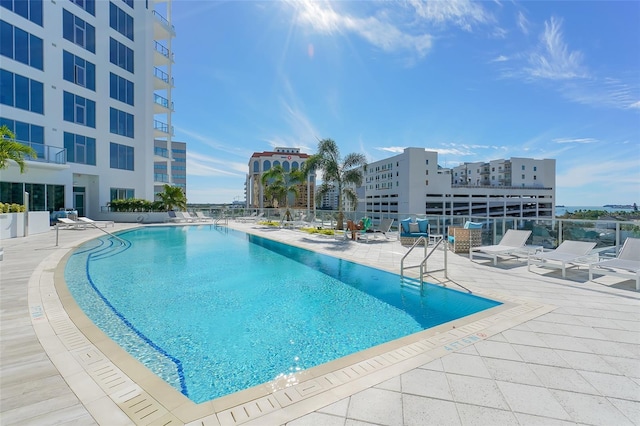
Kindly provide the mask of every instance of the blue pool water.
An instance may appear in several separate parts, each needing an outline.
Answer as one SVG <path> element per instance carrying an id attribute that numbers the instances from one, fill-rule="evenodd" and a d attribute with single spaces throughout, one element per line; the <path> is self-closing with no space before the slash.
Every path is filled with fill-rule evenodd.
<path id="1" fill-rule="evenodd" d="M 366 349 L 501 304 L 483 298 L 429 284 L 422 295 L 413 289 L 401 286 L 397 275 L 233 230 L 202 226 L 198 227 L 154 227 L 132 230 L 118 235 L 128 243 L 124 246 L 108 237 L 89 242 L 76 250 L 67 263 L 65 277 L 70 292 L 90 319 L 117 343 L 158 375 L 197 403 L 238 391 Z"/>

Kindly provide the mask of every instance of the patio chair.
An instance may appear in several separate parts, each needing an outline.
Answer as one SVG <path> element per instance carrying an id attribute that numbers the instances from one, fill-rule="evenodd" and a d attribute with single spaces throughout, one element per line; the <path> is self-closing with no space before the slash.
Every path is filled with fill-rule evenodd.
<path id="1" fill-rule="evenodd" d="M 99 227 L 99 225 L 101 225 L 105 228 L 109 225 L 113 227 L 114 225 L 114 221 L 96 221 L 91 219 L 87 217 L 79 217 L 78 220 L 87 224 L 95 227 Z"/>
<path id="2" fill-rule="evenodd" d="M 463 227 L 456 227 L 450 226 L 448 229 L 448 236 L 449 248 L 455 253 L 465 253 L 469 252 L 470 248 L 480 246 L 482 243 L 482 230 L 483 224 L 474 222 L 466 221 Z"/>
<path id="3" fill-rule="evenodd" d="M 167 212 L 168 216 L 165 220 L 165 222 L 179 223 L 180 222 L 186 222 L 186 218 L 185 220 L 180 213 L 180 215 L 177 215 L 181 212 L 176 212 L 171 210 Z"/>
<path id="4" fill-rule="evenodd" d="M 68 218 L 66 218 L 58 217 L 58 222 L 64 225 L 66 229 L 86 229 L 86 223 L 72 220 Z"/>
<path id="5" fill-rule="evenodd" d="M 377 234 L 381 234 L 387 239 L 389 239 L 388 233 L 390 233 L 391 228 L 395 219 L 391 218 L 389 219 L 382 219 L 376 228 L 374 227 L 366 231 L 365 234 L 367 237 L 371 234 L 375 238 Z"/>
<path id="6" fill-rule="evenodd" d="M 608 275 L 631 279 L 635 279 L 636 283 L 636 290 L 640 290 L 640 238 L 634 238 L 628 237 L 625 241 L 617 257 L 613 259 L 608 259 L 595 262 L 589 265 L 589 280 L 593 282 L 593 275 Z"/>
<path id="7" fill-rule="evenodd" d="M 188 222 L 191 223 L 199 221 L 199 219 L 195 217 L 192 217 L 189 212 L 183 211 L 185 212 L 176 212 L 176 214 L 179 218 L 181 215 L 183 219 Z"/>
<path id="8" fill-rule="evenodd" d="M 257 211 L 255 211 L 249 216 L 244 216 L 238 217 L 237 216 L 236 221 L 243 222 L 254 221 L 257 216 Z"/>
<path id="9" fill-rule="evenodd" d="M 589 258 L 589 253 L 596 247 L 596 242 L 575 241 L 565 240 L 554 250 L 546 252 L 542 252 L 533 254 L 529 254 L 527 264 L 529 272 L 531 269 L 531 265 L 536 265 L 545 268 L 560 268 L 562 271 L 562 277 L 566 279 L 566 273 L 567 265 L 574 265 L 580 262 L 587 263 Z"/>
<path id="10" fill-rule="evenodd" d="M 518 252 L 522 252 L 525 248 L 525 244 L 531 233 L 529 230 L 517 230 L 509 229 L 503 236 L 499 244 L 495 245 L 486 246 L 470 247 L 470 261 L 475 256 L 491 258 L 494 265 L 497 265 L 498 257 L 501 256 L 512 256 Z"/>
<path id="11" fill-rule="evenodd" d="M 198 212 L 194 213 L 196 214 L 196 218 L 201 222 L 206 222 L 213 221 L 213 217 L 206 216 L 203 212 L 198 211 Z"/>

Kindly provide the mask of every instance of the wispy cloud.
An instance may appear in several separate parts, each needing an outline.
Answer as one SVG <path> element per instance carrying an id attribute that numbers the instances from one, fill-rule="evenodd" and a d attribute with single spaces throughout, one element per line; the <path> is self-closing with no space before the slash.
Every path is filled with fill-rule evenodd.
<path id="1" fill-rule="evenodd" d="M 209 156 L 195 152 L 192 150 L 187 150 L 187 171 L 188 175 L 199 176 L 222 176 L 239 177 L 243 176 L 247 173 L 248 167 L 246 163 L 232 162 L 227 160 Z"/>
<path id="2" fill-rule="evenodd" d="M 574 167 L 569 167 L 562 172 L 557 174 L 556 181 L 557 187 L 583 187 L 592 184 L 615 183 L 614 187 L 621 185 L 635 187 L 637 192 L 638 180 L 638 165 L 637 161 L 632 159 L 628 161 L 611 161 L 599 162 L 597 168 L 594 168 L 592 164 L 586 164 L 582 163 Z"/>
<path id="3" fill-rule="evenodd" d="M 540 38 L 540 44 L 536 50 L 529 55 L 529 66 L 526 70 L 530 77 L 555 80 L 560 80 L 586 77 L 587 75 L 582 64 L 583 58 L 583 54 L 579 51 L 570 51 L 563 38 L 561 27 L 562 21 L 554 17 L 545 22 L 545 29 Z"/>
<path id="4" fill-rule="evenodd" d="M 527 35 L 529 34 L 529 30 L 530 24 L 526 17 L 521 10 L 520 12 L 519 10 L 516 20 L 518 28 L 520 29 L 523 34 Z"/>
<path id="5" fill-rule="evenodd" d="M 296 8 L 296 18 L 298 23 L 307 28 L 311 28 L 320 33 L 331 35 L 353 33 L 386 52 L 409 51 L 415 52 L 419 57 L 424 57 L 432 47 L 432 36 L 428 34 L 413 34 L 404 31 L 395 24 L 391 22 L 383 20 L 384 14 L 366 17 L 359 17 L 345 13 L 338 13 L 329 2 L 303 1 L 293 1 L 289 3 Z"/>
<path id="6" fill-rule="evenodd" d="M 388 147 L 375 147 L 376 150 L 385 151 L 383 152 L 388 152 L 396 154 L 402 153 L 406 147 L 395 146 L 392 146 Z"/>
<path id="7" fill-rule="evenodd" d="M 580 144 L 589 144 L 598 142 L 598 140 L 593 138 L 556 138 L 552 141 L 559 144 L 575 143 Z"/>
<path id="8" fill-rule="evenodd" d="M 640 108 L 640 102 L 638 99 L 640 95 L 640 86 L 636 83 L 630 84 L 614 78 L 594 79 L 596 78 L 579 81 L 568 82 L 561 87 L 560 91 L 564 97 L 574 102 L 599 107 L 606 107 L 622 109 L 635 109 Z"/>
<path id="9" fill-rule="evenodd" d="M 501 55 L 499 55 L 499 56 L 491 60 L 490 62 L 505 62 L 509 60 L 507 56 Z"/>
<path id="10" fill-rule="evenodd" d="M 420 17 L 430 22 L 446 25 L 450 23 L 466 31 L 471 31 L 474 25 L 487 23 L 493 20 L 492 16 L 482 7 L 480 2 L 473 2 L 469 0 L 426 1 L 424 0 L 409 0 L 408 4 L 415 9 L 416 14 Z"/>
<path id="11" fill-rule="evenodd" d="M 221 143 L 213 138 L 185 128 L 175 126 L 175 130 L 181 135 L 187 136 L 187 145 L 188 147 L 189 139 L 198 141 L 216 150 L 235 155 L 244 158 L 248 158 L 252 152 L 245 149 L 238 148 L 237 146 L 232 143 L 228 144 Z"/>

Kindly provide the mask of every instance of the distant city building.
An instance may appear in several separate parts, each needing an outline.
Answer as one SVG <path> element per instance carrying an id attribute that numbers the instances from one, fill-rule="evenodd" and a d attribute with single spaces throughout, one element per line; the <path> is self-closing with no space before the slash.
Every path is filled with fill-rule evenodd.
<path id="1" fill-rule="evenodd" d="M 487 217 L 553 217 L 555 206 L 555 159 L 512 158 L 507 160 L 495 160 L 488 163 L 480 162 L 465 163 L 448 170 L 438 165 L 438 153 L 420 148 L 406 148 L 403 153 L 368 165 L 363 185 L 358 188 L 359 200 L 358 210 L 365 211 L 375 218 L 390 214 L 461 215 Z"/>
<path id="2" fill-rule="evenodd" d="M 165 184 L 181 187 L 186 196 L 187 192 L 186 165 L 186 143 L 182 142 L 171 141 L 171 150 L 167 149 L 167 140 L 154 140 L 154 193 L 163 192 Z"/>
<path id="3" fill-rule="evenodd" d="M 123 198 L 154 199 L 154 140 L 164 140 L 170 147 L 173 134 L 171 118 L 173 112 L 172 39 L 176 36 L 171 20 L 171 1 L 112 1 L 78 0 L 68 1 L 10 0 L 0 2 L 0 125 L 7 125 L 15 134 L 17 140 L 36 149 L 37 158 L 27 160 L 27 172 L 22 175 L 14 164 L 3 170 L 0 183 L 0 202 L 23 203 L 23 193 L 29 192 L 29 209 L 39 211 L 75 208 L 81 216 L 96 216 L 111 200 Z"/>
<path id="4" fill-rule="evenodd" d="M 246 179 L 245 186 L 247 204 L 247 208 L 264 208 L 271 203 L 266 199 L 262 182 L 262 175 L 276 165 L 281 165 L 286 172 L 302 168 L 309 156 L 308 154 L 300 152 L 300 148 L 296 148 L 276 147 L 274 151 L 269 151 L 258 153 L 257 152 L 252 155 L 249 162 L 249 172 Z M 300 208 L 313 208 L 315 200 L 315 174 L 311 174 L 306 182 L 298 185 L 298 193 L 294 200 L 290 204 L 291 207 Z"/>

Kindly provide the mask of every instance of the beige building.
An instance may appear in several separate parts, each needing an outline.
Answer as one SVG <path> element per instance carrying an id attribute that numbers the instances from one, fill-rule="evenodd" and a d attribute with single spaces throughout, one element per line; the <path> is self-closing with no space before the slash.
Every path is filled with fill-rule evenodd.
<path id="1" fill-rule="evenodd" d="M 261 179 L 263 174 L 275 166 L 281 165 L 286 172 L 302 168 L 309 156 L 308 154 L 300 152 L 300 148 L 276 147 L 274 151 L 256 152 L 252 155 L 249 161 L 249 172 L 246 179 L 246 208 L 259 208 L 270 207 L 270 203 L 266 200 Z M 290 201 L 290 206 L 296 208 L 305 208 L 309 209 L 313 208 L 315 200 L 315 174 L 310 174 L 308 178 L 307 182 L 299 184 L 297 196 Z"/>

